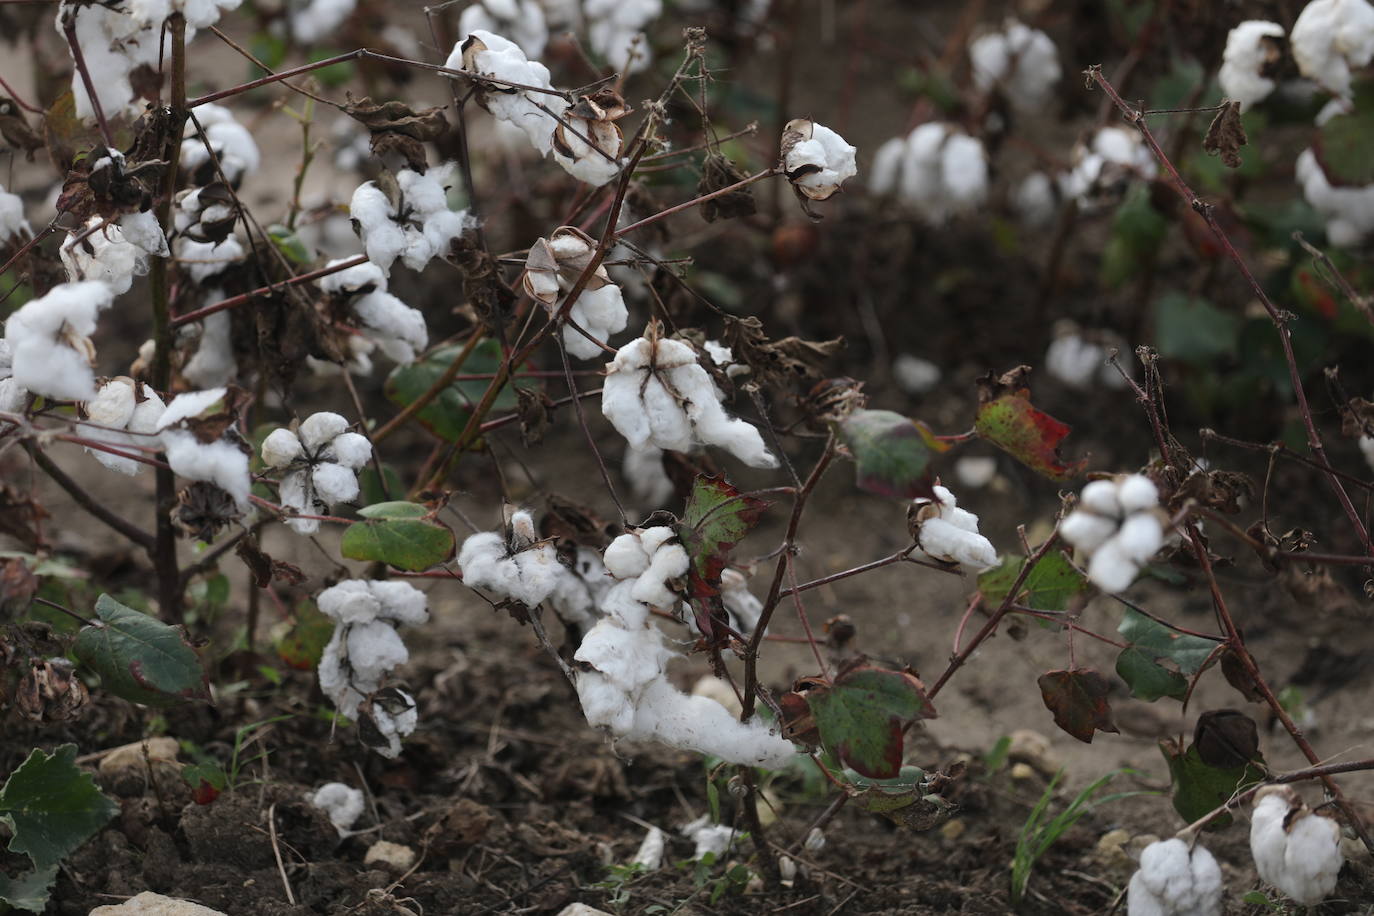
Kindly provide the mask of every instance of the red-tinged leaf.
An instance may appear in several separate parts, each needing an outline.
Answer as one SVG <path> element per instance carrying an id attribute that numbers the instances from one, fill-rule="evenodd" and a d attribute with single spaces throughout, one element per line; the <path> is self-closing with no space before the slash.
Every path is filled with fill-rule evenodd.
<path id="1" fill-rule="evenodd" d="M 296 604 L 293 627 L 276 644 L 278 656 L 290 667 L 297 670 L 312 670 L 318 665 L 324 649 L 334 631 L 333 621 L 317 609 L 311 600 L 302 600 Z"/>
<path id="2" fill-rule="evenodd" d="M 813 687 L 805 696 L 819 731 L 822 745 L 859 774 L 876 779 L 892 779 L 900 773 L 903 753 L 903 727 L 914 718 L 936 718 L 936 711 L 926 695 L 923 684 L 910 671 L 896 671 L 869 666 L 862 657 L 839 673 L 831 685 Z"/>
<path id="3" fill-rule="evenodd" d="M 1075 668 L 1047 672 L 1037 680 L 1046 706 L 1053 714 L 1056 725 L 1072 736 L 1086 743 L 1091 743 L 1095 731 L 1118 733 L 1107 701 L 1108 681 L 1094 669 Z"/>
<path id="4" fill-rule="evenodd" d="M 197 785 L 193 790 L 193 801 L 198 805 L 204 806 L 212 803 L 220 796 L 220 790 L 208 783 L 202 782 Z"/>
<path id="5" fill-rule="evenodd" d="M 1060 444 L 1070 431 L 1069 426 L 1036 408 L 1031 402 L 1029 389 L 1025 383 L 1030 367 L 1022 366 L 997 378 L 990 374 L 979 380 L 979 405 L 975 421 L 975 430 L 979 436 L 1006 452 L 1028 467 L 1054 480 L 1064 481 L 1081 474 L 1086 464 L 1086 458 L 1067 465 L 1059 454 Z"/>
<path id="6" fill-rule="evenodd" d="M 709 644 L 719 644 L 725 637 L 713 624 L 713 620 L 726 621 L 726 615 L 720 598 L 721 578 L 732 550 L 757 523 L 769 502 L 743 493 L 721 477 L 698 476 L 694 481 L 682 521 L 676 526 L 679 537 L 691 560 L 688 576 L 690 601 L 700 630 Z"/>
<path id="7" fill-rule="evenodd" d="M 853 456 L 856 464 L 856 482 L 859 487 L 882 496 L 908 500 L 920 497 L 934 498 L 933 483 L 930 462 L 934 455 L 947 450 L 951 445 L 940 441 L 926 425 L 891 411 L 858 409 L 850 413 L 836 425 L 836 431 Z"/>

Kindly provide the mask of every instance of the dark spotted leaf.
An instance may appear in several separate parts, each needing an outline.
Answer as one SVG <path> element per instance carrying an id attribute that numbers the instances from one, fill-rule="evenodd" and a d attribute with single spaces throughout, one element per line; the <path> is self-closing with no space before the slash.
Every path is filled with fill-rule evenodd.
<path id="1" fill-rule="evenodd" d="M 1070 431 L 1070 427 L 1038 409 L 1031 403 L 1029 389 L 1024 383 L 1030 367 L 1022 366 L 999 377 L 988 376 L 979 380 L 979 405 L 975 420 L 975 430 L 979 436 L 1006 452 L 1028 467 L 1054 480 L 1065 481 L 1081 473 L 1086 465 L 1086 459 L 1066 465 L 1059 453 L 1060 444 Z"/>
<path id="2" fill-rule="evenodd" d="M 1108 682 L 1097 670 L 1086 668 L 1073 669 L 1050 671 L 1040 676 L 1038 683 L 1046 706 L 1053 714 L 1055 723 L 1064 731 L 1081 741 L 1090 744 L 1096 731 L 1117 733 L 1107 700 Z"/>
<path id="3" fill-rule="evenodd" d="M 1189 746 L 1185 752 L 1178 741 L 1167 739 L 1160 742 L 1160 749 L 1168 764 L 1173 784 L 1173 806 L 1186 823 L 1191 823 L 1225 803 L 1235 792 L 1263 779 L 1265 775 L 1263 769 L 1255 763 L 1226 768 L 1211 766 L 1204 762 L 1195 746 Z M 1216 831 L 1232 823 L 1231 815 L 1223 814 L 1209 822 L 1207 829 Z"/>
<path id="4" fill-rule="evenodd" d="M 1240 147 L 1247 145 L 1248 141 L 1240 116 L 1241 103 L 1237 101 L 1224 102 L 1211 123 L 1203 141 L 1203 149 L 1210 155 L 1219 156 L 1226 167 L 1234 169 L 1241 167 Z"/>
<path id="5" fill-rule="evenodd" d="M 856 409 L 837 424 L 837 432 L 856 460 L 857 486 L 879 495 L 907 500 L 923 496 L 933 498 L 932 474 L 929 465 L 933 456 L 948 449 L 949 445 L 938 440 L 927 426 L 892 411 Z"/>
<path id="6" fill-rule="evenodd" d="M 209 699 L 208 684 L 199 658 L 186 639 L 183 631 L 119 603 L 104 593 L 96 601 L 95 610 L 99 622 L 83 627 L 78 633 L 72 650 L 78 660 L 101 677 L 102 686 L 106 691 L 136 703 L 152 706 L 170 706 L 194 699 Z"/>
<path id="7" fill-rule="evenodd" d="M 119 812 L 119 806 L 101 793 L 89 775 L 75 765 L 76 745 L 64 744 L 51 755 L 35 748 L 26 760 L 11 774 L 0 792 L 0 820 L 12 831 L 9 852 L 27 854 L 37 869 L 45 869 L 58 863 L 93 835 Z"/>
<path id="8" fill-rule="evenodd" d="M 423 505 L 400 501 L 377 504 L 358 511 L 368 520 L 350 525 L 344 532 L 340 544 L 342 556 L 352 559 L 381 562 L 406 571 L 423 571 L 450 559 L 454 554 L 456 546 L 452 530 L 431 517 L 428 509 Z"/>
<path id="9" fill-rule="evenodd" d="M 862 660 L 842 671 L 831 684 L 813 687 L 805 695 L 818 728 L 823 746 L 860 774 L 875 779 L 897 778 L 901 771 L 904 724 L 916 718 L 934 718 L 936 713 L 919 680 L 911 672 L 890 670 L 869 666 Z"/>

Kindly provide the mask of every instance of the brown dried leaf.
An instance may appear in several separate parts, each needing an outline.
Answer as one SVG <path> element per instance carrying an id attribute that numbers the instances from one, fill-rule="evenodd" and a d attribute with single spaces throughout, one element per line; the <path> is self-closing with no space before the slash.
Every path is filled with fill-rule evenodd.
<path id="1" fill-rule="evenodd" d="M 749 366 L 759 381 L 787 386 L 799 381 L 815 381 L 824 377 L 826 364 L 845 344 L 843 337 L 825 341 L 809 341 L 793 336 L 774 341 L 768 339 L 758 318 L 752 316 L 742 319 L 727 318 L 723 340 L 731 349 L 735 359 Z"/>
<path id="2" fill-rule="evenodd" d="M 716 220 L 752 216 L 756 211 L 756 203 L 751 188 L 745 187 L 706 201 L 702 206 L 702 216 L 709 223 Z M 719 153 L 709 153 L 703 164 L 702 176 L 697 187 L 698 195 L 710 194 L 744 180 L 748 176 L 735 163 Z"/>
<path id="3" fill-rule="evenodd" d="M 1224 103 L 1210 125 L 1203 142 L 1203 148 L 1210 155 L 1219 156 L 1227 168 L 1239 168 L 1243 161 L 1239 152 L 1240 147 L 1247 145 L 1248 141 L 1240 116 L 1240 101 L 1229 101 Z"/>
<path id="4" fill-rule="evenodd" d="M 1374 403 L 1359 397 L 1349 399 L 1341 408 L 1342 424 L 1342 434 L 1349 438 L 1357 439 L 1364 435 L 1374 435 Z"/>
<path id="5" fill-rule="evenodd" d="M 0 134 L 10 148 L 24 152 L 27 160 L 33 163 L 35 151 L 44 147 L 43 141 L 28 124 L 18 104 L 8 97 L 0 96 Z"/>
<path id="6" fill-rule="evenodd" d="M 437 140 L 448 130 L 448 123 L 442 108 L 436 107 L 416 111 L 398 99 L 376 104 L 368 97 L 354 101 L 350 95 L 349 102 L 344 108 L 345 112 L 368 128 L 371 134 L 371 150 L 376 157 L 386 162 L 392 155 L 399 155 L 410 169 L 422 173 L 428 168 L 423 142 Z"/>

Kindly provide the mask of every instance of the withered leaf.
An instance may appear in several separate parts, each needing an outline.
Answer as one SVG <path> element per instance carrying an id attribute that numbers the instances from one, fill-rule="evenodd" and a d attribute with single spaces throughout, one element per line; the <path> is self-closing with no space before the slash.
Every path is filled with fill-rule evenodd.
<path id="1" fill-rule="evenodd" d="M 0 95 L 0 134 L 10 148 L 24 152 L 28 162 L 34 161 L 34 154 L 37 149 L 43 148 L 43 141 L 28 124 L 18 104 L 9 98 Z"/>
<path id="2" fill-rule="evenodd" d="M 549 423 L 549 410 L 552 406 L 552 401 L 541 388 L 515 387 L 518 403 L 517 411 L 523 445 L 527 447 L 539 444 L 543 439 Z"/>
<path id="3" fill-rule="evenodd" d="M 371 134 L 371 148 L 374 155 L 385 161 L 390 154 L 400 154 L 410 169 L 423 173 L 427 166 L 423 142 L 438 140 L 448 130 L 448 123 L 441 106 L 416 111 L 398 99 L 376 104 L 368 96 L 355 101 L 350 97 L 344 111 L 368 128 Z"/>
<path id="4" fill-rule="evenodd" d="M 1359 397 L 1349 399 L 1341 408 L 1342 424 L 1342 434 L 1347 437 L 1356 439 L 1364 435 L 1374 435 L 1374 403 Z"/>
<path id="5" fill-rule="evenodd" d="M 1240 502 L 1253 495 L 1253 483 L 1247 475 L 1237 472 L 1195 470 L 1182 483 L 1173 497 L 1174 502 L 1190 499 L 1223 513 L 1234 514 L 1240 511 Z"/>
<path id="6" fill-rule="evenodd" d="M 844 338 L 837 338 L 827 341 L 809 341 L 793 336 L 774 341 L 769 340 L 763 330 L 762 323 L 757 317 L 751 316 L 741 319 L 727 318 L 723 337 L 736 359 L 749 366 L 759 380 L 786 386 L 800 380 L 815 381 L 824 377 L 826 364 L 844 345 Z"/>
<path id="7" fill-rule="evenodd" d="M 245 537 L 239 541 L 235 549 L 235 553 L 249 569 L 256 588 L 266 588 L 274 578 L 283 581 L 290 585 L 297 585 L 306 580 L 305 574 L 295 565 L 273 558 L 261 549 L 255 538 Z"/>
<path id="8" fill-rule="evenodd" d="M 1234 708 L 1203 712 L 1195 726 L 1194 745 L 1202 762 L 1215 768 L 1226 769 L 1244 766 L 1258 756 L 1259 748 L 1257 724 L 1250 718 Z"/>
<path id="9" fill-rule="evenodd" d="M 748 176 L 733 161 L 718 153 L 709 153 L 703 164 L 702 176 L 697 187 L 698 196 L 709 194 L 743 181 Z M 750 216 L 756 212 L 756 204 L 751 188 L 744 187 L 706 201 L 702 206 L 702 216 L 709 223 L 719 219 L 727 219 Z"/>
<path id="10" fill-rule="evenodd" d="M 1239 168 L 1243 161 L 1239 151 L 1240 147 L 1247 145 L 1248 141 L 1240 116 L 1241 103 L 1237 101 L 1228 101 L 1223 104 L 1211 123 L 1203 141 L 1203 148 L 1210 155 L 1219 156 L 1226 168 Z"/>

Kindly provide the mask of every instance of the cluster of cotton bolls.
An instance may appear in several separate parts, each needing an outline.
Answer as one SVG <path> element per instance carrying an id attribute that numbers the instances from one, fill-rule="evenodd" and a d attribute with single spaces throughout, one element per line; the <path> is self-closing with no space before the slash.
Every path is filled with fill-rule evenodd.
<path id="1" fill-rule="evenodd" d="M 937 485 L 934 489 L 935 499 L 919 498 L 913 501 L 909 514 L 911 530 L 921 553 L 936 560 L 963 565 L 976 572 L 992 568 L 999 562 L 995 548 L 978 530 L 978 516 L 958 507 L 956 498 L 947 488 Z"/>
<path id="2" fill-rule="evenodd" d="M 1152 843 L 1142 851 L 1138 869 L 1130 880 L 1127 899 L 1128 916 L 1221 916 L 1224 885 L 1220 869 L 1215 859 L 1207 849 L 1199 845 L 1190 848 L 1184 840 L 1176 838 Z"/>
<path id="3" fill-rule="evenodd" d="M 155 434 L 165 409 L 164 403 L 156 391 L 127 377 L 117 377 L 104 383 L 93 398 L 84 405 L 87 419 L 98 426 L 83 428 L 84 437 L 127 451 L 132 447 L 154 445 L 158 442 Z M 144 467 L 143 463 L 122 455 L 87 447 L 88 451 L 105 467 L 132 476 L 137 475 Z"/>
<path id="4" fill-rule="evenodd" d="M 412 364 L 428 344 L 428 329 L 422 313 L 406 304 L 387 290 L 387 276 L 379 266 L 369 261 L 325 276 L 318 283 L 323 292 L 346 299 L 362 330 L 388 357 L 403 365 Z M 346 258 L 329 262 L 328 266 L 334 266 Z"/>
<path id="5" fill-rule="evenodd" d="M 316 601 L 319 610 L 336 623 L 334 631 L 322 654 L 318 669 L 320 687 L 341 714 L 350 719 L 360 719 L 360 712 L 368 717 L 387 744 L 373 747 L 382 757 L 395 758 L 401 750 L 400 738 L 412 733 L 419 718 L 413 697 L 398 688 L 381 689 L 392 671 L 409 660 L 408 651 L 396 628 L 402 625 L 421 625 L 428 620 L 427 599 L 424 593 L 405 582 L 350 579 L 322 591 Z"/>
<path id="6" fill-rule="evenodd" d="M 681 693 L 666 679 L 666 665 L 675 654 L 664 645 L 663 636 L 651 619 L 651 608 L 671 608 L 679 602 L 671 581 L 687 572 L 690 559 L 667 526 L 634 530 L 617 538 L 605 551 L 605 568 L 617 580 L 600 601 L 601 618 L 583 639 L 574 657 L 585 666 L 576 672 L 576 689 L 588 723 L 608 729 L 614 736 L 634 740 L 654 740 L 670 746 L 710 754 L 730 762 L 773 768 L 783 766 L 798 753 L 791 743 L 771 733 L 758 717 L 743 723 L 715 699 Z"/>
<path id="7" fill-rule="evenodd" d="M 1032 113 L 1043 108 L 1061 75 L 1056 46 L 1044 32 L 1032 28 L 1010 18 L 1000 30 L 983 34 L 970 42 L 969 51 L 974 84 L 981 93 L 997 87 L 1016 109 Z"/>
<path id="8" fill-rule="evenodd" d="M 893 196 L 911 208 L 929 224 L 938 225 L 953 217 L 970 213 L 987 199 L 989 180 L 987 156 L 981 141 L 965 133 L 955 125 L 943 122 L 930 122 L 916 127 L 908 136 L 888 140 L 877 149 L 873 165 L 870 186 L 873 193 Z"/>
<path id="9" fill-rule="evenodd" d="M 1115 389 L 1123 388 L 1127 383 L 1121 373 L 1108 363 L 1109 348 L 1099 341 L 1108 336 L 1108 332 L 1084 333 L 1076 325 L 1066 324 L 1058 330 L 1046 352 L 1045 369 L 1052 376 L 1072 388 L 1087 390 L 1099 385 Z"/>
<path id="10" fill-rule="evenodd" d="M 1163 546 L 1163 528 L 1158 511 L 1158 492 L 1154 483 L 1143 475 L 1131 474 L 1116 479 L 1091 481 L 1081 491 L 1078 507 L 1062 521 L 1059 532 L 1068 543 L 1090 556 L 1088 575 L 1093 582 L 1106 592 L 1119 592 L 1131 585 L 1142 566 Z"/>
<path id="11" fill-rule="evenodd" d="M 92 366 L 96 352 L 89 336 L 95 332 L 97 314 L 111 304 L 114 294 L 107 284 L 95 281 L 61 283 L 42 297 L 30 301 L 11 314 L 5 324 L 5 340 L 10 350 L 12 383 L 19 388 L 49 398 L 85 401 L 95 396 L 95 380 Z"/>
<path id="12" fill-rule="evenodd" d="M 288 472 L 280 480 L 280 501 L 283 506 L 308 514 L 326 514 L 334 504 L 351 502 L 358 497 L 360 487 L 355 473 L 367 464 L 373 454 L 371 444 L 365 436 L 348 431 L 348 421 L 337 413 L 319 412 L 308 417 L 297 429 L 277 428 L 264 439 L 261 450 L 262 459 L 268 467 Z M 299 534 L 312 534 L 318 530 L 319 519 L 289 518 L 285 523 Z"/>
<path id="13" fill-rule="evenodd" d="M 508 533 L 480 532 L 467 538 L 459 552 L 457 560 L 465 583 L 474 588 L 484 588 L 503 598 L 512 599 L 532 608 L 547 600 L 558 590 L 561 578 L 569 571 L 560 563 L 553 542 L 539 540 L 530 512 L 520 510 L 511 514 Z"/>
<path id="14" fill-rule="evenodd" d="M 134 278 L 147 272 L 149 255 L 166 256 L 168 252 L 166 241 L 152 210 L 140 213 L 126 214 L 117 221 L 107 221 L 99 216 L 92 216 L 87 223 L 71 232 L 60 248 L 60 256 L 70 281 L 97 281 L 109 286 L 115 295 L 121 295 L 131 288 Z"/>
<path id="15" fill-rule="evenodd" d="M 1338 96 L 1347 97 L 1351 94 L 1352 70 L 1367 66 L 1374 58 L 1374 7 L 1365 0 L 1311 0 L 1299 15 L 1290 34 L 1291 50 L 1300 72 L 1324 89 Z"/>
<path id="16" fill-rule="evenodd" d="M 832 129 L 808 119 L 793 119 L 786 124 L 781 140 L 781 149 L 783 170 L 794 187 L 809 199 L 825 200 L 838 191 L 845 180 L 857 175 L 856 154 L 857 150 Z"/>
<path id="17" fill-rule="evenodd" d="M 1074 147 L 1072 170 L 1060 178 L 1060 189 L 1067 196 L 1075 198 L 1081 206 L 1091 206 L 1105 199 L 1116 199 L 1124 185 L 1135 180 L 1153 178 L 1157 170 L 1156 161 L 1136 130 L 1107 125 L 1097 129 L 1089 140 Z"/>
<path id="18" fill-rule="evenodd" d="M 225 180 L 236 187 L 246 174 L 257 171 L 260 164 L 260 152 L 250 132 L 236 120 L 229 108 L 215 104 L 205 104 L 194 108 L 194 115 L 204 133 L 196 132 L 182 140 L 179 165 L 200 184 L 207 184 L 218 179 L 218 171 L 222 172 Z M 217 172 L 211 160 L 211 151 L 220 164 Z"/>
<path id="19" fill-rule="evenodd" d="M 1219 83 L 1226 98 L 1240 103 L 1243 111 L 1266 99 L 1278 85 L 1272 75 L 1282 55 L 1285 30 L 1277 23 L 1261 20 L 1249 20 L 1239 24 L 1229 32 L 1218 77 Z"/>
<path id="20" fill-rule="evenodd" d="M 685 453 L 698 444 L 721 446 L 752 467 L 776 468 L 778 460 L 768 451 L 757 428 L 740 419 L 728 416 L 720 402 L 724 397 L 697 359 L 696 351 L 682 341 L 643 336 L 620 348 L 607 370 L 602 393 L 602 412 L 634 450 L 651 446 Z"/>
<path id="21" fill-rule="evenodd" d="M 206 199 L 203 188 L 195 188 L 180 192 L 173 213 L 173 227 L 175 231 L 172 247 L 180 268 L 194 283 L 199 284 L 210 278 L 223 272 L 244 257 L 244 249 L 233 232 L 235 218 L 232 207 L 228 202 Z"/>
<path id="22" fill-rule="evenodd" d="M 575 227 L 565 226 L 554 231 L 549 239 L 539 239 L 531 248 L 526 261 L 523 285 L 528 293 L 555 313 L 560 309 L 564 297 L 589 264 L 596 249 L 596 242 Z M 612 282 L 604 266 L 598 265 L 569 311 L 567 318 L 596 339 L 606 341 L 626 327 L 628 314 L 620 287 Z M 562 330 L 562 341 L 571 356 L 583 359 L 595 358 L 602 348 L 572 327 L 566 325 Z"/>
<path id="23" fill-rule="evenodd" d="M 1340 840 L 1340 828 L 1334 820 L 1317 815 L 1310 811 L 1288 786 L 1266 786 L 1255 794 L 1250 834 L 1251 851 L 1261 879 L 1275 886 L 1302 906 L 1313 906 L 1329 895 L 1335 887 L 1343 862 Z"/>
<path id="24" fill-rule="evenodd" d="M 405 167 L 395 175 L 395 200 L 374 181 L 365 182 L 355 190 L 350 203 L 350 215 L 356 224 L 369 260 L 387 274 L 398 257 L 412 270 L 422 270 L 433 257 L 446 255 L 452 241 L 475 224 L 466 211 L 453 211 L 447 205 L 447 189 L 454 173 L 454 163 L 446 163 L 421 174 Z"/>

